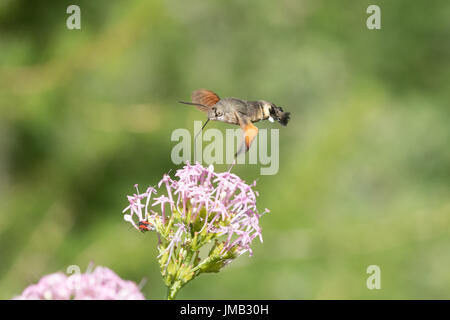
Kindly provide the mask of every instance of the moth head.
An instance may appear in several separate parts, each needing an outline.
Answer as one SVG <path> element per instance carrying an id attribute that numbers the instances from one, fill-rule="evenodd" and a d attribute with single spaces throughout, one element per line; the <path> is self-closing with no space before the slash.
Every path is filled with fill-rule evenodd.
<path id="1" fill-rule="evenodd" d="M 214 106 L 215 107 L 210 108 L 210 109 L 208 112 L 208 118 L 212 120 L 223 120 L 224 113 L 222 109 L 223 108 L 218 108 Z"/>

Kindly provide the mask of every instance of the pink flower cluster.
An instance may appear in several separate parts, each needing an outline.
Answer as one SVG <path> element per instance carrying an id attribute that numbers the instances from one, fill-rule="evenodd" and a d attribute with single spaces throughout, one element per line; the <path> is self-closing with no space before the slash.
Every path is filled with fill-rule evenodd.
<path id="1" fill-rule="evenodd" d="M 255 183 L 248 185 L 236 175 L 229 172 L 215 173 L 212 165 L 206 168 L 199 164 L 192 165 L 188 163 L 181 169 L 176 171 L 176 180 L 165 174 L 158 185 L 158 189 L 165 189 L 164 195 L 151 199 L 152 195 L 157 193 L 156 188 L 150 187 L 144 193 L 140 193 L 136 185 L 137 193 L 132 196 L 128 196 L 129 206 L 124 209 L 125 214 L 124 219 L 129 222 L 139 231 L 139 221 L 160 219 L 164 225 L 176 211 L 181 217 L 177 225 L 177 231 L 172 234 L 169 247 L 173 247 L 187 238 L 182 235 L 189 234 L 190 230 L 190 223 L 200 219 L 202 225 L 201 232 L 206 228 L 207 233 L 213 233 L 219 236 L 225 235 L 225 242 L 224 251 L 234 248 L 239 255 L 247 251 L 252 254 L 250 246 L 254 238 L 258 237 L 262 243 L 261 228 L 259 224 L 259 219 L 262 214 L 269 211 L 267 209 L 262 213 L 258 213 L 256 206 L 256 200 L 257 192 L 251 190 Z M 160 214 L 152 210 L 155 206 L 159 207 Z"/>
<path id="2" fill-rule="evenodd" d="M 42 277 L 37 284 L 31 285 L 24 290 L 21 295 L 13 298 L 17 300 L 143 300 L 145 299 L 135 282 L 123 280 L 111 270 L 105 267 L 98 266 L 92 273 L 76 274 L 68 276 L 63 273 L 55 273 Z"/>

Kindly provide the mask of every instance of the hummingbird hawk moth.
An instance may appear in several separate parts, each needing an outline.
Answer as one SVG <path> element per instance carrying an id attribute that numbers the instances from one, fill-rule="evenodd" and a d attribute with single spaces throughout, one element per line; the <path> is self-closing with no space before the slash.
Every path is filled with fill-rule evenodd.
<path id="1" fill-rule="evenodd" d="M 244 133 L 244 143 L 239 149 L 235 156 L 237 156 L 245 147 L 245 151 L 248 151 L 252 142 L 258 133 L 258 128 L 252 123 L 264 120 L 268 120 L 272 122 L 277 121 L 282 125 L 286 126 L 290 118 L 290 112 L 284 112 L 282 108 L 264 100 L 253 101 L 249 101 L 230 97 L 221 99 L 217 94 L 209 90 L 203 89 L 199 89 L 192 92 L 191 97 L 191 102 L 180 101 L 180 103 L 197 106 L 195 107 L 206 114 L 208 118 L 202 129 L 205 127 L 209 120 L 219 121 L 240 126 Z"/>

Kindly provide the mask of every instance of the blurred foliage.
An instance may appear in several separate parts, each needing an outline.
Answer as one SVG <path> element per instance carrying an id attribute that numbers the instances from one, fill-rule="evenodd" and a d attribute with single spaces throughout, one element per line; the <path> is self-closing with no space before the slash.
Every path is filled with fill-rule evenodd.
<path id="1" fill-rule="evenodd" d="M 289 126 L 280 129 L 280 170 L 276 176 L 259 176 L 259 165 L 237 165 L 233 171 L 248 181 L 257 180 L 260 208 L 272 209 L 262 220 L 264 244 L 256 244 L 253 258 L 244 256 L 217 275 L 204 275 L 183 289 L 178 298 L 353 299 L 450 298 L 450 128 L 449 123 L 450 77 L 450 2 L 442 0 L 418 1 L 229 0 L 209 1 L 48 1 L 2 0 L 0 10 L 0 298 L 9 299 L 45 274 L 63 270 L 74 263 L 86 269 L 90 261 L 113 268 L 121 277 L 137 281 L 148 279 L 143 291 L 149 299 L 164 298 L 165 291 L 156 260 L 155 234 L 139 234 L 123 221 L 121 211 L 127 204 L 125 196 L 132 193 L 135 182 L 144 186 L 157 183 L 164 173 L 177 168 L 170 162 L 171 132 L 180 126 L 192 130 L 194 120 L 205 120 L 197 110 L 176 103 L 188 99 L 191 91 L 205 86 L 224 96 L 270 100 L 293 113 Z M 366 29 L 366 9 L 371 3 L 381 6 L 382 29 L 373 31 Z M 366 289 L 366 268 L 373 263 L 382 267 L 381 291 Z M 66 7 L 75 3 L 81 7 L 82 30 L 66 29 Z M 209 126 L 224 130 L 228 126 L 214 122 Z M 261 127 L 279 127 L 260 123 Z"/>

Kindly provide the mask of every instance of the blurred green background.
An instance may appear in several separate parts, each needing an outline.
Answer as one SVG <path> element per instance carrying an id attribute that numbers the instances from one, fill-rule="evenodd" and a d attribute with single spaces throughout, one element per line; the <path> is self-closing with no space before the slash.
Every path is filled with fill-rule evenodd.
<path id="1" fill-rule="evenodd" d="M 156 260 L 156 238 L 153 233 L 139 234 L 123 221 L 121 211 L 127 204 L 126 195 L 133 193 L 135 182 L 143 186 L 156 184 L 165 172 L 178 168 L 170 160 L 172 130 L 183 127 L 192 131 L 194 120 L 204 120 L 203 114 L 176 101 L 189 99 L 191 90 L 206 87 L 223 96 L 270 100 L 293 114 L 289 126 L 280 129 L 280 170 L 276 176 L 259 176 L 259 165 L 238 165 L 232 170 L 250 182 L 257 178 L 258 207 L 272 209 L 262 220 L 264 243 L 254 243 L 254 257 L 243 256 L 218 274 L 203 275 L 180 290 L 179 299 L 353 299 L 450 298 L 450 3 L 446 1 L 323 1 L 319 0 L 121 1 L 46 1 L 0 0 L 0 298 L 9 299 L 45 274 L 63 270 L 75 263 L 85 270 L 89 262 L 110 267 L 122 277 L 139 282 L 147 278 L 143 291 L 148 299 L 164 298 L 165 290 Z M 382 30 L 366 29 L 367 8 L 371 3 L 381 6 Z M 81 8 L 81 30 L 66 29 L 66 7 L 77 3 Z M 381 268 L 381 290 L 366 289 L 366 268 L 373 263 Z M 223 130 L 229 126 L 213 122 L 208 127 Z M 261 123 L 257 126 L 279 128 L 278 124 Z"/>

